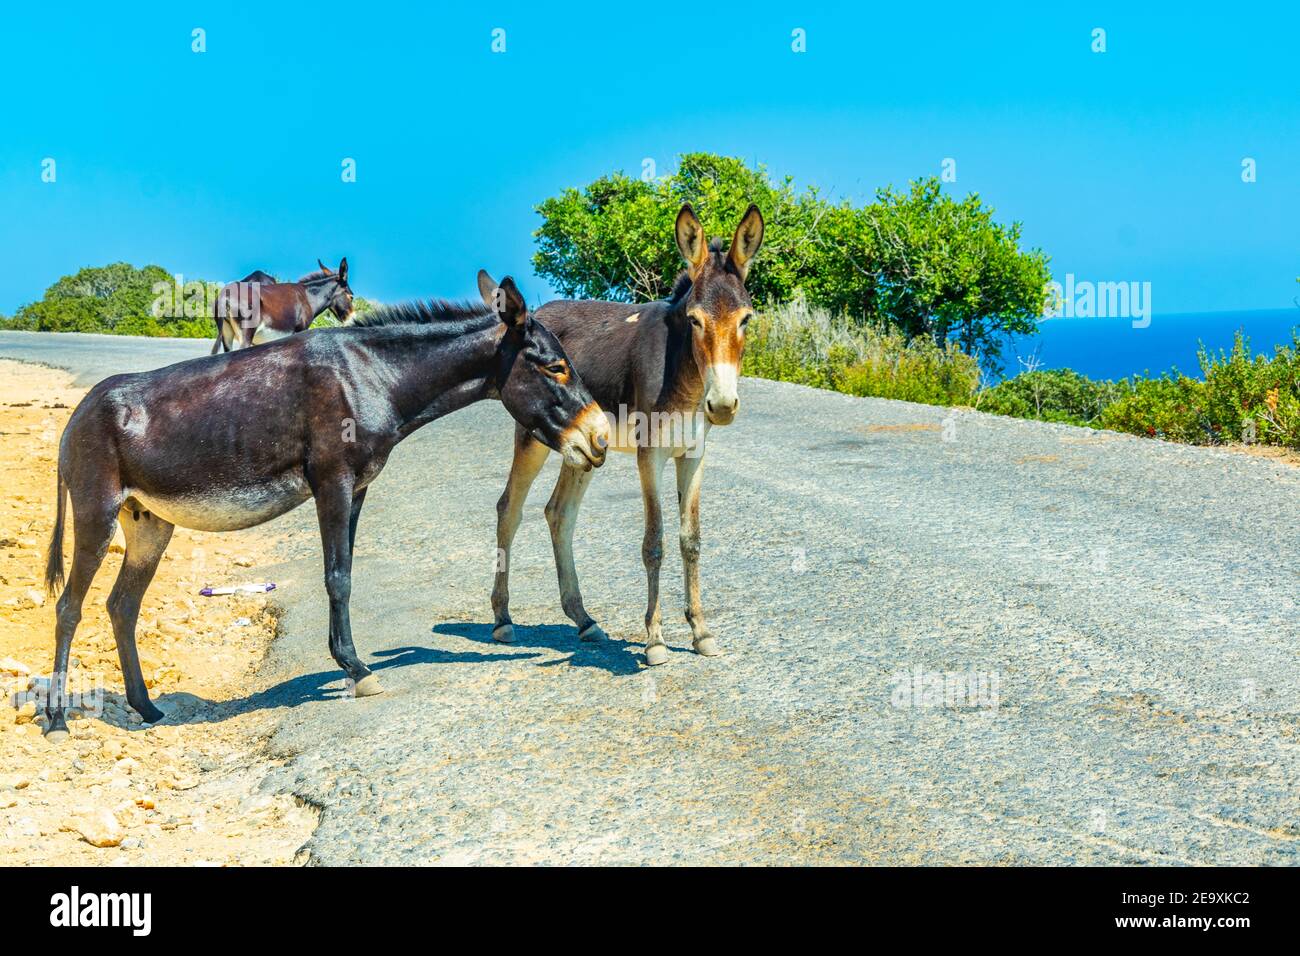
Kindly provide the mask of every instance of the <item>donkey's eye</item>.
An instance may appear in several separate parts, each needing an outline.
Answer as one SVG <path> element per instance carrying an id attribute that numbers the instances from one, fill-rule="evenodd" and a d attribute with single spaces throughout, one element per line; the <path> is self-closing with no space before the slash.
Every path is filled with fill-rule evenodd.
<path id="1" fill-rule="evenodd" d="M 748 324 L 750 320 L 753 317 L 753 313 L 748 313 L 743 316 L 738 326 L 743 330 Z"/>
<path id="2" fill-rule="evenodd" d="M 566 366 L 562 363 L 555 363 L 550 365 L 546 366 L 546 371 L 551 374 L 556 375 L 563 375 L 566 371 Z"/>

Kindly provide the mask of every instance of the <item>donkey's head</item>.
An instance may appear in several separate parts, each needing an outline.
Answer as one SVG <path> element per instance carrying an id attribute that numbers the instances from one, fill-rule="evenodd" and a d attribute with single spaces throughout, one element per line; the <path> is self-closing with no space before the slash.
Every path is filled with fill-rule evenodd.
<path id="1" fill-rule="evenodd" d="M 325 275 L 335 279 L 327 306 L 341 323 L 346 323 L 353 317 L 353 294 L 348 284 L 348 264 L 345 256 L 341 261 L 337 271 L 329 269 L 318 257 L 318 264 Z"/>
<path id="2" fill-rule="evenodd" d="M 733 420 L 738 409 L 738 373 L 743 353 L 746 327 L 753 314 L 753 307 L 745 283 L 750 264 L 763 241 L 764 221 L 756 205 L 751 204 L 738 225 L 728 252 L 723 254 L 720 240 L 706 241 L 703 228 L 689 203 L 681 208 L 676 221 L 675 234 L 678 247 L 686 262 L 691 285 L 680 306 L 689 322 L 693 356 L 704 382 L 703 411 L 713 425 L 727 425 Z"/>
<path id="3" fill-rule="evenodd" d="M 497 313 L 505 327 L 498 352 L 497 387 L 503 404 L 511 415 L 536 439 L 562 454 L 567 464 L 585 471 L 603 464 L 609 440 L 609 423 L 572 366 L 557 337 L 528 314 L 527 306 L 512 279 L 507 276 L 498 284 L 484 271 L 478 272 L 478 287 L 485 303 Z"/>

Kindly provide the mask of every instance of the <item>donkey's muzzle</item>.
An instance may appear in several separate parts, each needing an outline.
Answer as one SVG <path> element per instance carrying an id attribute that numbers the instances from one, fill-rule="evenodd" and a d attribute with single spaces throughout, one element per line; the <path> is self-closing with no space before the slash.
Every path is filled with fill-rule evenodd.
<path id="1" fill-rule="evenodd" d="M 703 407 L 705 414 L 711 424 L 720 426 L 730 424 L 734 419 L 739 407 L 738 388 L 738 369 L 734 364 L 710 364 L 706 370 Z"/>
<path id="2" fill-rule="evenodd" d="M 705 413 L 711 424 L 720 426 L 730 424 L 734 419 L 738 410 L 739 399 L 734 397 L 729 400 L 719 400 L 705 399 Z"/>
<path id="3" fill-rule="evenodd" d="M 581 412 L 571 427 L 563 433 L 560 450 L 569 464 L 587 470 L 593 467 L 599 467 L 604 463 L 609 443 L 610 430 L 607 418 L 596 403 L 592 403 Z"/>

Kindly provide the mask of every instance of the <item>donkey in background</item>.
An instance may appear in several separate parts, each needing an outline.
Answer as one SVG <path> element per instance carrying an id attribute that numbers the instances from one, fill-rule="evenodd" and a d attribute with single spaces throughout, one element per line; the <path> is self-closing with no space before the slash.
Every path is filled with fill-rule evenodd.
<path id="1" fill-rule="evenodd" d="M 308 274 L 294 283 L 280 283 L 263 271 L 257 270 L 238 282 L 230 283 L 220 291 L 212 312 L 218 333 L 210 354 L 242 348 L 305 331 L 320 314 L 329 308 L 345 326 L 353 315 L 353 294 L 348 284 L 348 264 L 345 256 L 335 272 L 318 260 L 320 271 Z"/>
<path id="2" fill-rule="evenodd" d="M 56 520 L 48 551 L 45 581 L 51 593 L 63 583 L 63 538 L 67 501 L 71 504 L 75 538 L 71 570 L 56 606 L 56 648 L 45 735 L 54 743 L 66 737 L 65 690 L 70 649 L 85 597 L 120 522 L 127 540 L 123 564 L 107 601 L 129 704 L 149 723 L 165 716 L 150 701 L 137 655 L 135 633 L 140 606 L 176 525 L 210 532 L 255 527 L 314 498 L 320 531 L 330 612 L 329 649 L 359 697 L 381 692 L 378 680 L 356 655 L 349 618 L 352 558 L 359 517 L 368 489 L 396 445 L 423 425 L 477 401 L 495 397 L 535 441 L 562 454 L 568 467 L 581 472 L 604 462 L 608 424 L 554 336 L 532 318 L 511 278 L 501 283 L 497 310 L 438 302 L 380 308 L 351 327 L 321 330 L 221 356 L 191 360 L 144 373 L 116 375 L 97 384 L 74 410 L 59 444 Z"/>
<path id="3" fill-rule="evenodd" d="M 660 484 L 664 463 L 670 458 L 675 461 L 680 521 L 680 545 L 685 574 L 686 612 L 696 653 L 710 657 L 722 652 L 703 619 L 699 572 L 699 507 L 705 439 L 710 427 L 731 424 L 738 410 L 738 373 L 753 305 L 744 284 L 751 262 L 762 244 L 765 223 L 757 207 L 751 204 L 737 227 L 728 253 L 723 252 L 720 239 L 709 243 L 690 204 L 680 210 L 675 227 L 676 242 L 686 264 L 667 300 L 640 305 L 597 301 L 552 301 L 536 313 L 559 339 L 577 371 L 604 412 L 623 426 L 635 420 L 670 423 L 665 427 L 615 427 L 611 448 L 636 454 L 645 514 L 642 554 L 647 576 L 646 664 L 666 664 L 669 655 L 662 636 L 659 589 L 663 542 Z M 522 428 L 516 428 L 512 468 L 498 507 L 497 540 L 500 558 L 492 595 L 495 640 L 510 644 L 514 639 L 509 607 L 509 556 L 528 491 L 550 453 L 544 444 Z M 545 510 L 551 533 L 563 610 L 576 625 L 581 640 L 600 640 L 606 635 L 584 609 L 573 558 L 572 541 L 578 511 L 592 473 L 565 465 Z M 479 272 L 480 290 L 486 301 L 494 285 L 487 273 Z"/>

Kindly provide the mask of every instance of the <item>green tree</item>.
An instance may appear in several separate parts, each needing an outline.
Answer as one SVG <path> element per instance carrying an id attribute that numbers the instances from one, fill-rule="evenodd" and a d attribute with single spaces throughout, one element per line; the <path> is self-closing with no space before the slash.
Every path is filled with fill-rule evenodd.
<path id="1" fill-rule="evenodd" d="M 682 155 L 678 172 L 650 183 L 615 173 L 543 201 L 537 209 L 544 221 L 535 234 L 539 249 L 533 259 L 535 269 L 564 295 L 641 302 L 666 296 L 683 264 L 672 238 L 675 219 L 682 203 L 690 201 L 708 233 L 729 239 L 750 202 L 757 202 L 765 218 L 764 251 L 751 270 L 748 286 L 759 301 L 786 301 L 813 276 L 821 254 L 814 230 L 817 204 L 815 193 L 796 196 L 791 178 L 773 184 L 762 166 L 752 169 L 740 160 L 698 153 Z"/>
<path id="2" fill-rule="evenodd" d="M 959 201 L 943 194 L 937 178 L 915 182 L 905 191 L 880 189 L 874 202 L 862 207 L 826 201 L 813 189 L 797 192 L 790 177 L 773 182 L 762 165 L 751 167 L 739 159 L 696 153 L 682 155 L 677 172 L 649 183 L 615 173 L 543 201 L 537 209 L 544 222 L 535 234 L 538 245 L 533 266 L 564 295 L 639 301 L 665 296 L 681 266 L 671 232 L 679 206 L 690 201 L 710 234 L 728 238 L 750 201 L 758 203 L 766 222 L 764 245 L 747 283 L 759 305 L 770 307 L 802 296 L 810 303 L 857 321 L 894 326 L 911 339 L 925 334 L 941 345 L 951 340 L 997 369 L 1000 337 L 1033 331 L 1044 306 L 1049 273 L 1047 257 L 1039 250 L 1022 251 L 1019 224 L 1000 225 L 975 193 Z"/>
<path id="3" fill-rule="evenodd" d="M 156 297 L 155 284 L 162 283 L 170 287 L 174 279 L 167 271 L 154 264 L 138 269 L 126 263 L 114 263 L 107 266 L 83 268 L 73 275 L 64 276 L 48 288 L 41 300 L 24 306 L 6 323 L 7 327 L 43 331 L 113 332 L 119 324 L 129 320 L 138 324 L 151 317 L 151 307 Z M 184 322 L 186 315 L 158 317 L 156 324 L 164 329 L 172 322 Z"/>
<path id="4" fill-rule="evenodd" d="M 984 207 L 977 193 L 958 201 L 943 195 L 937 178 L 913 183 L 906 194 L 886 188 L 878 193 L 877 202 L 861 210 L 867 248 L 861 253 L 874 267 L 874 304 L 878 317 L 902 328 L 909 337 L 924 334 L 941 343 L 953 338 L 965 352 L 990 358 L 1000 352 L 998 338 L 1012 333 L 1033 333 L 1044 308 L 1050 274 L 1047 257 L 1040 250 L 1020 251 L 1020 225 L 1001 226 L 993 221 L 993 209 Z"/>

